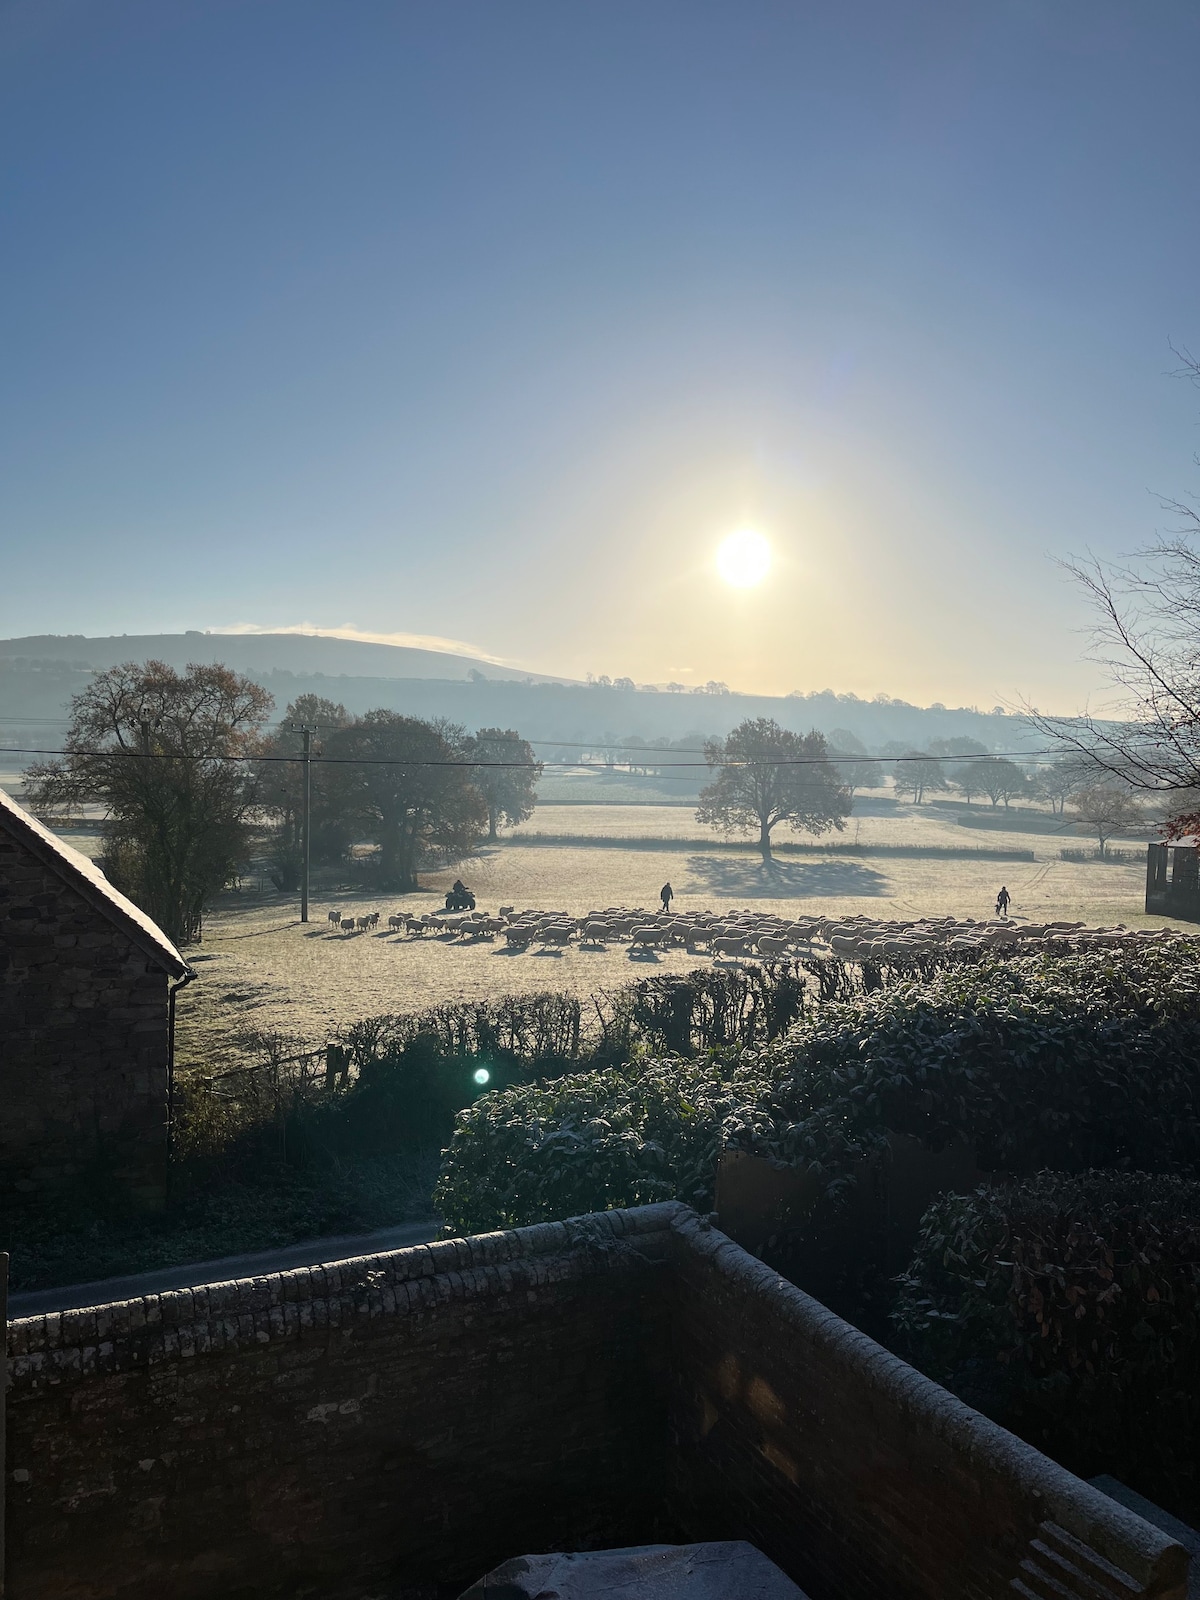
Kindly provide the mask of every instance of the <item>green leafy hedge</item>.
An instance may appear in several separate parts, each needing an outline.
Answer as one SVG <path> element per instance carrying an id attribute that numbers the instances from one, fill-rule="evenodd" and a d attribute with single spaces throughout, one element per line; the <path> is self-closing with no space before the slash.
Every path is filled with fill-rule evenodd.
<path id="1" fill-rule="evenodd" d="M 698 1062 L 674 1059 L 638 1063 L 570 1076 L 542 1085 L 526 1085 L 487 1095 L 461 1113 L 434 1192 L 434 1205 L 454 1232 L 468 1233 L 680 1197 L 703 1211 L 710 1208 L 722 1124 L 732 1108 L 762 1086 L 751 1065 L 725 1068 L 713 1058 Z"/>
<path id="2" fill-rule="evenodd" d="M 1183 1170 L 1200 1162 L 1200 956 L 1177 947 L 1152 951 L 1039 954 L 944 966 L 915 979 L 898 974 L 883 988 L 809 1005 L 784 1039 L 682 1064 L 662 1061 L 576 1076 L 536 1091 L 522 1088 L 483 1101 L 462 1116 L 444 1163 L 438 1199 L 452 1227 L 488 1227 L 615 1205 L 669 1192 L 686 1199 L 711 1195 L 720 1149 L 737 1148 L 815 1168 L 833 1196 L 891 1130 L 912 1135 L 935 1149 L 956 1138 L 970 1142 L 983 1169 L 1017 1171 L 1101 1167 Z M 653 1086 L 655 1134 L 642 1152 L 638 1081 L 643 1074 Z M 853 992 L 845 970 L 827 962 L 818 978 L 826 995 Z M 619 1130 L 620 1161 L 613 1165 L 615 1134 L 583 1134 L 581 1121 Z M 718 1121 L 694 1142 L 696 1105 Z M 677 1167 L 662 1154 L 685 1144 L 696 1160 Z M 677 1078 L 688 1086 L 681 1098 L 663 1088 Z"/>
<path id="3" fill-rule="evenodd" d="M 965 1196 L 945 1195 L 926 1212 L 914 1258 L 902 1279 L 892 1319 L 916 1364 L 1082 1472 L 1110 1471 L 1154 1482 L 1167 1494 L 1171 1474 L 1194 1473 L 1200 1433 L 1200 1182 L 1168 1174 L 1090 1172 L 1072 1176 L 1048 1172 Z"/>
<path id="4" fill-rule="evenodd" d="M 775 1054 L 769 1091 L 726 1130 L 728 1143 L 782 1160 L 843 1168 L 880 1141 L 887 1130 L 910 1134 L 937 1149 L 956 1137 L 971 1143 L 984 1170 L 1086 1169 L 1094 1166 L 1174 1170 L 1200 1163 L 1200 956 L 1174 948 L 1167 950 L 1026 956 L 944 968 L 918 982 L 901 982 L 847 1002 L 826 1003 L 799 1025 Z"/>

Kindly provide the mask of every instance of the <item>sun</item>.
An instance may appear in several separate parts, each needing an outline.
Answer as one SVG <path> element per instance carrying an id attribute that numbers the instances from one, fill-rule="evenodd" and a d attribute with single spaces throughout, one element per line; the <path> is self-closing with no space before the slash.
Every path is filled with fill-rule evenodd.
<path id="1" fill-rule="evenodd" d="M 749 588 L 757 585 L 766 577 L 771 565 L 771 548 L 765 537 L 755 529 L 743 528 L 727 536 L 717 548 L 716 562 L 718 573 L 725 582 L 734 587 Z"/>

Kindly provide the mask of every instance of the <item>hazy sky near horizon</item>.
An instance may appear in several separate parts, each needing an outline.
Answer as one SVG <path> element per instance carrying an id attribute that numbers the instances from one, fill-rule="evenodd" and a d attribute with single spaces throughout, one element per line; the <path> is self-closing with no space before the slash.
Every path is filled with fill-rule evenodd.
<path id="1" fill-rule="evenodd" d="M 448 638 L 528 669 L 779 691 L 822 688 L 982 706 L 1024 695 L 1057 711 L 1104 699 L 1083 654 L 1083 606 L 1053 559 L 1086 549 L 1118 557 L 1172 524 L 1155 499 L 1199 488 L 1200 394 L 1173 376 L 1172 343 L 1200 353 L 1200 140 L 1194 112 L 1200 14 L 1193 0 L 786 4 L 768 0 L 449 0 L 443 5 L 295 0 L 6 0 L 0 17 L 0 634 L 302 625 Z M 749 524 L 770 540 L 775 565 L 759 588 L 730 590 L 712 562 L 720 537 Z"/>

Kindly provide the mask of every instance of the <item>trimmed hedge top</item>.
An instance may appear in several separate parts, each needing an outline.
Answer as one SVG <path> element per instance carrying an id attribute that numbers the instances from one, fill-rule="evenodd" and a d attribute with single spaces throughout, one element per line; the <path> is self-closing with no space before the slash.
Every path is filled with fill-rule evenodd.
<path id="1" fill-rule="evenodd" d="M 828 1003 L 798 1025 L 770 1061 L 767 1091 L 725 1128 L 725 1143 L 791 1163 L 808 1162 L 827 1168 L 854 1160 L 891 1130 L 913 1135 L 936 1149 L 958 1137 L 971 1144 L 983 1169 L 1021 1171 L 1052 1167 L 1071 1172 L 1096 1167 L 1172 1170 L 1200 1164 L 1200 954 L 1174 946 L 1169 950 L 1032 956 L 943 969 L 921 982 L 906 981 L 847 1003 Z"/>
<path id="2" fill-rule="evenodd" d="M 1166 949 L 1028 955 L 946 966 L 918 979 L 901 976 L 881 989 L 809 1008 L 781 1042 L 718 1052 L 703 1059 L 642 1061 L 485 1097 L 460 1115 L 435 1198 L 450 1226 L 464 1230 L 514 1224 L 672 1196 L 703 1207 L 712 1194 L 720 1149 L 738 1148 L 814 1168 L 834 1190 L 892 1130 L 913 1135 L 935 1149 L 956 1138 L 971 1144 L 983 1169 L 1020 1172 L 1049 1166 L 1072 1172 L 1098 1167 L 1170 1171 L 1200 1167 L 1200 945 Z"/>

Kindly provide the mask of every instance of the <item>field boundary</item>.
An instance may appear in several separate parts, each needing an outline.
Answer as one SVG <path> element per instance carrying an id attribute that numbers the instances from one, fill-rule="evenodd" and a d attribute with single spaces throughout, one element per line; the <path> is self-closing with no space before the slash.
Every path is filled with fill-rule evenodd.
<path id="1" fill-rule="evenodd" d="M 718 852 L 758 856 L 759 852 L 752 842 L 654 836 L 560 835 L 532 832 L 508 835 L 502 842 L 508 847 L 551 847 L 590 848 L 697 853 Z M 840 843 L 816 844 L 781 842 L 772 844 L 773 855 L 866 856 L 941 859 L 983 859 L 1035 862 L 1038 857 L 1033 849 L 995 847 Z"/>

